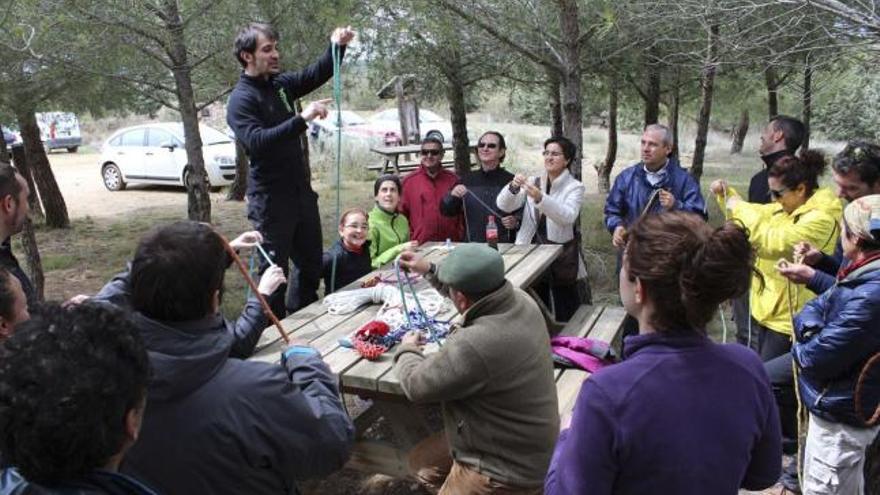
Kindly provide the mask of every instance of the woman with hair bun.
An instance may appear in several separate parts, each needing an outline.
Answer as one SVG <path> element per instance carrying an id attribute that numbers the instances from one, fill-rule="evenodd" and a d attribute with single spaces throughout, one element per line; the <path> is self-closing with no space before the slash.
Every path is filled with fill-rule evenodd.
<path id="1" fill-rule="evenodd" d="M 714 344 L 704 330 L 720 303 L 747 291 L 753 264 L 753 253 L 745 232 L 731 221 L 714 230 L 698 216 L 680 211 L 647 216 L 636 223 L 629 232 L 620 274 L 620 295 L 627 312 L 639 321 L 639 335 L 626 338 L 624 362 L 600 370 L 583 383 L 568 429 L 561 433 L 545 484 L 546 494 L 633 494 L 656 493 L 695 494 L 736 494 L 739 489 L 759 490 L 774 485 L 780 473 L 781 449 L 778 415 L 767 376 L 758 357 L 744 346 Z"/>

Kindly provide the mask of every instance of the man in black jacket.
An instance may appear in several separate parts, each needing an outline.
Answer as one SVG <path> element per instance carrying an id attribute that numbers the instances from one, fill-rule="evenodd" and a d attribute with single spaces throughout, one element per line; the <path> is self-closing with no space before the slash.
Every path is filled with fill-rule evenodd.
<path id="1" fill-rule="evenodd" d="M 257 301 L 250 299 L 236 325 L 226 321 L 219 312 L 228 260 L 220 237 L 208 225 L 186 221 L 156 228 L 140 241 L 128 273 L 107 285 L 95 299 L 131 304 L 132 319 L 147 347 L 152 372 L 147 395 L 149 403 L 138 443 L 129 452 L 121 470 L 147 483 L 161 493 L 178 494 L 226 493 L 296 493 L 295 481 L 329 474 L 345 465 L 353 439 L 353 426 L 342 406 L 336 380 L 316 349 L 305 345 L 292 345 L 283 352 L 280 364 L 243 360 L 250 356 L 267 322 Z M 269 268 L 260 280 L 259 291 L 269 295 L 284 282 L 280 268 Z"/>
<path id="2" fill-rule="evenodd" d="M 31 281 L 20 265 L 12 250 L 10 237 L 21 232 L 29 214 L 29 204 L 28 199 L 30 192 L 27 182 L 13 167 L 7 164 L 0 164 L 0 265 L 12 274 L 18 279 L 27 298 L 28 308 L 33 310 L 37 302 L 36 292 Z"/>
<path id="3" fill-rule="evenodd" d="M 465 241 L 470 242 L 486 243 L 486 229 L 489 215 L 494 216 L 498 233 L 498 242 L 507 243 L 515 242 L 519 221 L 518 215 L 497 210 L 496 199 L 501 189 L 510 183 L 515 175 L 501 167 L 506 153 L 506 146 L 503 136 L 495 131 L 488 131 L 478 139 L 477 152 L 481 167 L 460 177 L 459 183 L 448 193 L 443 198 L 440 205 L 440 211 L 445 216 L 453 217 L 464 214 L 465 224 Z"/>
<path id="4" fill-rule="evenodd" d="M 318 61 L 298 72 L 281 72 L 279 63 L 278 34 L 270 25 L 252 23 L 240 31 L 234 43 L 235 56 L 244 68 L 240 78 L 228 101 L 227 122 L 249 155 L 250 167 L 247 192 L 248 204 L 248 218 L 265 239 L 265 246 L 274 262 L 288 272 L 288 258 L 297 269 L 290 272 L 287 302 L 279 295 L 270 302 L 276 315 L 280 318 L 315 301 L 320 278 L 322 250 L 322 235 L 316 194 L 312 189 L 304 163 L 300 137 L 307 129 L 307 121 L 328 116 L 329 99 L 312 102 L 299 115 L 293 111 L 293 102 L 321 86 L 333 76 L 332 46 Z M 338 46 L 340 58 L 355 33 L 349 28 L 339 28 L 332 33 L 331 42 Z M 262 260 L 261 272 L 269 264 Z"/>

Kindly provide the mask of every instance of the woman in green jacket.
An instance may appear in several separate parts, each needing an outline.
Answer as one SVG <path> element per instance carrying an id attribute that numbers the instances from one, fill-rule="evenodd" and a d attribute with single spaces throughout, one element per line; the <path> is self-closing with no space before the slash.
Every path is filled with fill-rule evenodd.
<path id="1" fill-rule="evenodd" d="M 409 224 L 406 216 L 397 211 L 401 192 L 401 181 L 397 175 L 388 174 L 380 177 L 374 182 L 374 193 L 376 204 L 369 214 L 369 226 L 370 252 L 372 268 L 378 268 L 394 259 L 403 251 L 416 245 L 416 241 L 410 241 L 409 232 Z"/>

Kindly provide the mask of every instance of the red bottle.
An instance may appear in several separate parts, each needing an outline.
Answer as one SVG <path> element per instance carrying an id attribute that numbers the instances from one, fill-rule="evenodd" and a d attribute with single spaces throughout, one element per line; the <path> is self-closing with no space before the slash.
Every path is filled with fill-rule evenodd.
<path id="1" fill-rule="evenodd" d="M 494 249 L 498 250 L 498 229 L 493 215 L 489 215 L 486 227 L 486 241 L 488 246 Z"/>

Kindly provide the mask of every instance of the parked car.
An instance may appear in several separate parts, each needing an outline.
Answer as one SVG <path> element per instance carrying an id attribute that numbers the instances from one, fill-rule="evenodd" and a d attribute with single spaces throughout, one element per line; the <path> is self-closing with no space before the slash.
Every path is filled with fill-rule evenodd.
<path id="1" fill-rule="evenodd" d="M 452 127 L 451 122 L 442 118 L 438 114 L 426 109 L 419 109 L 419 125 L 422 137 L 434 136 L 444 142 L 452 142 Z M 399 136 L 400 130 L 400 123 L 398 114 L 398 110 L 395 108 L 379 112 L 372 117 L 369 122 L 369 126 L 376 131 L 391 131 L 396 132 Z"/>
<path id="2" fill-rule="evenodd" d="M 365 119 L 355 112 L 342 109 L 341 114 L 343 140 L 351 139 L 367 144 L 395 144 L 400 141 L 399 132 L 381 130 L 370 127 Z M 334 140 L 338 129 L 336 112 L 331 110 L 327 118 L 312 120 L 310 124 L 310 136 L 314 143 L 321 149 Z"/>
<path id="3" fill-rule="evenodd" d="M 105 187 L 112 191 L 122 190 L 130 183 L 185 185 L 191 169 L 187 165 L 183 127 L 181 123 L 155 123 L 124 128 L 114 133 L 103 145 L 101 156 L 101 173 Z M 231 184 L 235 176 L 235 146 L 233 140 L 221 132 L 204 125 L 200 125 L 202 148 L 209 187 Z"/>
<path id="4" fill-rule="evenodd" d="M 35 114 L 40 131 L 41 137 L 46 151 L 50 151 L 54 149 L 65 149 L 71 153 L 75 153 L 81 145 L 82 141 L 78 119 L 75 114 L 68 112 L 44 112 Z"/>

